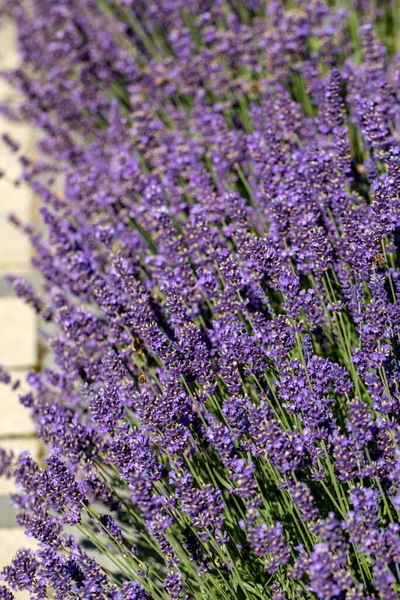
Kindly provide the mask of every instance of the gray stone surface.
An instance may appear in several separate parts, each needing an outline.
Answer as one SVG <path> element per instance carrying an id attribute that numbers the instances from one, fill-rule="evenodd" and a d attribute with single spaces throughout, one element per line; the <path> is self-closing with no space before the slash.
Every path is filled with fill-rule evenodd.
<path id="1" fill-rule="evenodd" d="M 10 386 L 2 385 L 0 399 L 0 414 L 5 416 L 0 421 L 0 438 L 5 438 L 9 436 L 24 436 L 28 434 L 33 434 L 34 428 L 30 415 L 30 411 L 19 402 L 19 395 L 27 393 L 29 388 L 26 382 L 26 377 L 29 370 L 23 370 L 19 371 L 11 371 L 10 373 L 14 382 L 21 381 L 19 388 L 14 392 Z"/>
<path id="2" fill-rule="evenodd" d="M 16 514 L 16 509 L 10 505 L 10 500 L 9 495 L 0 496 L 0 532 L 2 529 L 17 528 L 16 518 L 15 520 Z"/>
<path id="3" fill-rule="evenodd" d="M 35 313 L 31 307 L 22 303 L 19 299 L 12 297 L 0 297 L 0 322 L 1 326 L 0 345 L 0 364 L 9 368 L 25 368 L 33 366 L 37 363 L 37 349 L 38 345 L 37 332 L 37 321 Z"/>
<path id="4" fill-rule="evenodd" d="M 38 353 L 37 320 L 32 310 L 14 297 L 4 279 L 7 273 L 27 275 L 29 280 L 33 277 L 30 271 L 31 248 L 28 239 L 7 221 L 7 215 L 12 212 L 23 222 L 32 220 L 34 216 L 34 204 L 32 194 L 25 186 L 15 187 L 14 182 L 19 174 L 19 157 L 12 153 L 0 138 L 0 170 L 5 172 L 6 176 L 0 179 L 0 364 L 12 369 L 19 369 L 13 375 L 24 376 L 26 371 L 37 365 Z M 33 425 L 29 418 L 29 411 L 20 405 L 17 394 L 0 383 L 0 446 L 11 450 L 16 454 L 28 449 L 37 460 L 40 454 L 40 447 L 33 435 Z M 0 477 L 0 569 L 11 561 L 14 554 L 21 547 L 36 547 L 35 541 L 25 536 L 23 530 L 16 526 L 14 509 L 9 505 L 8 494 L 16 490 L 13 481 Z M 19 63 L 14 29 L 8 24 L 1 20 L 0 39 L 0 71 L 17 67 Z M 20 144 L 22 150 L 28 155 L 32 144 L 32 131 L 27 125 L 19 123 L 10 123 L 0 115 L 0 134 L 7 133 Z M 0 80 L 0 102 L 12 106 L 18 102 L 17 94 L 4 81 Z M 16 600 L 28 600 L 29 593 L 15 593 Z"/>

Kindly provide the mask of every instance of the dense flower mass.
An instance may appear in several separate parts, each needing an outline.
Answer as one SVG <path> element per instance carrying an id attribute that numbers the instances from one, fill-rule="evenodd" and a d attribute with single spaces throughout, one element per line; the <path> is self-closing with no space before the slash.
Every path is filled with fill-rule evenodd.
<path id="1" fill-rule="evenodd" d="M 49 455 L 39 464 L 26 452 L 16 458 L 0 449 L 0 475 L 14 477 L 20 492 L 12 496 L 21 527 L 40 543 L 36 552 L 22 548 L 2 573 L 1 599 L 12 600 L 14 590 L 28 590 L 32 599 L 133 600 L 363 600 L 396 600 L 400 594 L 400 246 L 400 57 L 398 50 L 400 10 L 397 0 L 135 0 L 20 0 L 6 3 L 3 11 L 17 26 L 23 66 L 3 75 L 21 92 L 21 105 L 2 107 L 10 117 L 26 119 L 41 131 L 40 160 L 29 157 L 7 134 L 2 139 L 21 159 L 21 177 L 17 184 L 30 186 L 41 200 L 41 227 L 11 219 L 31 240 L 43 287 L 35 289 L 19 276 L 9 277 L 12 288 L 46 321 L 45 335 L 57 365 L 28 375 L 29 391 L 0 369 L 1 384 L 19 387 L 20 401 L 30 412 Z"/>

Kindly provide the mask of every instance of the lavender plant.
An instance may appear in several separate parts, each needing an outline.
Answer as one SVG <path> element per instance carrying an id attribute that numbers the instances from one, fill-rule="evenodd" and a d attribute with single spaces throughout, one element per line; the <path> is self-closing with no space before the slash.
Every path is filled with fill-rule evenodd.
<path id="1" fill-rule="evenodd" d="M 39 161 L 20 153 L 21 184 L 29 185 L 40 198 L 44 230 L 11 218 L 30 237 L 43 284 L 38 291 L 19 277 L 9 277 L 13 288 L 47 323 L 44 335 L 53 352 L 56 365 L 28 376 L 31 391 L 20 391 L 20 401 L 32 414 L 39 436 L 49 449 L 45 464 L 37 464 L 27 452 L 16 458 L 1 450 L 0 473 L 15 480 L 20 492 L 12 496 L 19 524 L 40 543 L 37 552 L 21 549 L 4 572 L 0 598 L 12 600 L 12 590 L 28 590 L 32 599 L 133 600 L 255 600 L 260 599 L 397 600 L 400 590 L 400 304 L 399 236 L 400 232 L 400 55 L 396 55 L 400 13 L 398 1 L 250 0 L 20 0 L 5 6 L 18 28 L 23 66 L 6 76 L 24 96 L 20 107 L 6 106 L 7 113 L 28 120 L 42 131 Z M 82 540 L 89 540 L 109 561 L 96 560 Z M 3 384 L 18 386 L 5 371 L 0 371 Z M 3 140 L 17 153 L 20 148 L 6 135 Z"/>

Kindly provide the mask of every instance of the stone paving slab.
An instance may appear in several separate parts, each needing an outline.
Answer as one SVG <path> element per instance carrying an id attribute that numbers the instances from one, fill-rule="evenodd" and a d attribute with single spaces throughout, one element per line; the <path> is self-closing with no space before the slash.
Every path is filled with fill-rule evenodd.
<path id="1" fill-rule="evenodd" d="M 31 249 L 29 238 L 8 221 L 8 215 L 11 213 L 15 214 L 22 223 L 31 222 L 33 214 L 32 197 L 30 190 L 25 187 L 16 187 L 8 180 L 4 179 L 0 179 L 0 269 L 11 271 L 14 265 L 20 268 L 30 269 Z M 0 146 L 0 168 L 9 174 L 11 170 L 10 164 L 13 164 L 3 147 L 4 146 Z M 0 124 L 0 134 L 2 129 Z"/>
<path id="2" fill-rule="evenodd" d="M 19 401 L 19 395 L 29 391 L 26 381 L 26 377 L 29 371 L 25 370 L 17 371 L 14 370 L 10 371 L 13 381 L 20 380 L 20 385 L 18 389 L 14 391 L 9 385 L 0 384 L 0 414 L 5 415 L 0 421 L 0 437 L 6 437 L 10 435 L 15 436 L 23 436 L 34 432 L 34 428 L 33 423 L 30 417 L 30 410 L 22 405 Z"/>
<path id="3" fill-rule="evenodd" d="M 0 65 L 2 69 L 13 69 L 18 67 L 21 61 L 16 49 L 17 43 L 15 26 L 14 28 L 12 22 L 3 20 L 1 26 L 0 61 Z"/>
<path id="4" fill-rule="evenodd" d="M 1 330 L 0 341 L 0 364 L 10 368 L 26 368 L 37 364 L 37 319 L 33 309 L 18 299 L 13 297 L 0 297 L 0 326 Z"/>
<path id="5" fill-rule="evenodd" d="M 0 271 L 6 271 L 9 273 L 13 273 L 26 270 L 29 266 L 31 253 L 31 247 L 28 239 L 22 232 L 17 230 L 7 219 L 8 213 L 0 210 Z M 18 215 L 24 222 L 30 219 L 28 212 L 20 214 L 23 211 L 18 211 Z"/>
<path id="6" fill-rule="evenodd" d="M 14 297 L 4 278 L 7 273 L 27 275 L 31 280 L 30 267 L 31 247 L 27 238 L 8 222 L 6 218 L 9 213 L 15 213 L 22 222 L 31 221 L 35 216 L 35 206 L 31 191 L 25 185 L 15 186 L 14 182 L 20 175 L 20 165 L 18 157 L 0 138 L 0 171 L 4 171 L 5 177 L 0 178 L 0 363 L 9 370 L 18 370 L 18 375 L 25 375 L 28 370 L 38 365 L 38 352 L 37 319 L 32 309 Z M 29 411 L 19 404 L 18 394 L 0 383 L 0 446 L 13 451 L 17 455 L 26 450 L 30 451 L 36 460 L 40 459 L 41 449 L 39 443 L 33 436 L 33 426 L 29 418 Z M 16 551 L 21 547 L 35 547 L 35 542 L 24 535 L 22 528 L 16 527 L 15 512 L 9 503 L 9 494 L 16 491 L 13 481 L 0 478 L 0 569 L 10 562 Z M 8 23 L 2 20 L 0 31 L 0 70 L 15 69 L 20 65 L 20 59 L 16 47 L 15 29 Z M 31 128 L 23 123 L 9 121 L 0 114 L 0 136 L 6 133 L 19 144 L 22 153 L 29 156 L 33 143 L 33 133 Z M 8 84 L 0 78 L 0 103 L 8 105 L 11 109 L 18 106 L 20 95 Z M 15 593 L 16 600 L 28 600 L 29 593 Z"/>
<path id="7" fill-rule="evenodd" d="M 32 133 L 30 129 L 26 124 L 12 121 L 1 115 L 0 116 L 0 129 L 1 135 L 7 134 L 12 140 L 18 144 L 20 152 L 14 153 L 5 142 L 1 138 L 0 145 L 0 167 L 4 168 L 5 176 L 2 181 L 13 181 L 21 175 L 21 164 L 19 158 L 20 153 L 31 155 L 29 151 L 32 145 Z M 6 102 L 3 100 L 0 87 L 0 100 L 9 106 L 9 96 L 7 96 Z M 2 197 L 2 203 L 8 199 Z"/>
<path id="8" fill-rule="evenodd" d="M 0 531 L 3 529 L 9 529 L 10 527 L 17 528 L 16 516 L 17 510 L 11 505 L 9 495 L 5 495 L 0 497 Z"/>

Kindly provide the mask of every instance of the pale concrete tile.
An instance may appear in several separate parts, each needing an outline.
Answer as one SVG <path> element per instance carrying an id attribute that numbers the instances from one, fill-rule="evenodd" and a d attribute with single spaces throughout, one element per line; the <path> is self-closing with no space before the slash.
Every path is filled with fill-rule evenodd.
<path id="1" fill-rule="evenodd" d="M 30 595 L 29 592 L 23 591 L 19 591 L 21 592 L 13 592 L 15 600 L 28 600 L 30 599 Z"/>
<path id="2" fill-rule="evenodd" d="M 0 179 L 0 211 L 6 215 L 11 212 L 14 212 L 23 219 L 28 213 L 28 218 L 31 218 L 33 211 L 33 195 L 30 189 L 26 185 L 22 184 L 18 186 L 13 185 L 14 179 L 9 179 L 8 177 Z M 0 154 L 0 167 L 7 172 L 7 165 L 1 164 L 2 160 L 2 154 Z"/>
<path id="3" fill-rule="evenodd" d="M 0 297 L 7 296 L 12 296 L 13 292 L 8 282 L 7 281 L 8 269 L 6 273 L 2 274 L 0 268 Z"/>
<path id="4" fill-rule="evenodd" d="M 45 350 L 42 355 L 41 357 L 40 364 L 42 369 L 46 368 L 53 369 L 51 370 L 57 369 L 57 365 L 56 365 L 53 352 L 49 350 Z"/>
<path id="5" fill-rule="evenodd" d="M 34 432 L 34 426 L 30 416 L 30 410 L 19 403 L 19 394 L 29 392 L 29 387 L 26 382 L 27 369 L 22 371 L 10 371 L 13 381 L 20 380 L 21 382 L 20 388 L 14 391 L 9 385 L 0 384 L 0 412 L 3 416 L 0 422 L 0 436 L 5 437 L 9 435 L 22 435 Z"/>
<path id="6" fill-rule="evenodd" d="M 29 240 L 25 234 L 15 228 L 12 224 L 8 222 L 6 215 L 0 211 L 0 270 L 9 272 L 17 270 L 22 271 L 30 267 L 31 251 L 31 246 Z"/>
<path id="7" fill-rule="evenodd" d="M 21 368 L 33 366 L 37 363 L 38 351 L 37 326 L 37 318 L 32 308 L 24 304 L 18 298 L 2 297 L 0 300 L 0 321 L 1 325 L 0 348 L 0 364 L 10 368 Z"/>
<path id="8" fill-rule="evenodd" d="M 17 40 L 16 29 L 11 21 L 3 21 L 0 32 L 1 36 L 0 53 L 0 69 L 16 69 L 20 64 L 21 60 L 17 50 Z"/>
<path id="9" fill-rule="evenodd" d="M 1 274 L 1 269 L 0 271 L 0 297 L 3 296 L 9 296 L 13 295 L 13 292 L 11 288 L 6 279 L 6 275 L 8 274 L 8 269 L 6 274 Z"/>
<path id="10" fill-rule="evenodd" d="M 39 441 L 35 438 L 25 439 L 0 439 L 0 447 L 13 452 L 16 457 L 25 451 L 29 451 L 33 458 L 38 461 L 41 457 L 41 451 L 42 447 Z M 0 495 L 7 495 L 18 491 L 12 479 L 7 479 L 4 477 L 0 477 Z"/>
<path id="11" fill-rule="evenodd" d="M 15 108 L 18 104 L 16 91 L 9 83 L 4 80 L 4 78 L 0 78 L 0 99 L 1 103 L 9 105 L 9 101 L 11 104 L 11 108 Z M 0 37 L 1 35 L 1 29 L 0 31 Z M 1 71 L 2 69 L 1 65 L 0 67 Z"/>
<path id="12" fill-rule="evenodd" d="M 36 320 L 32 311 L 16 299 L 0 298 L 0 321 L 2 329 L 0 339 L 0 363 L 15 366 L 29 366 L 36 362 L 37 347 L 35 330 Z M 8 181 L 0 180 L 0 265 L 11 267 L 15 270 L 23 270 L 29 267 L 30 245 L 27 239 L 6 221 L 6 213 L 15 212 L 23 220 L 29 220 L 31 216 L 31 192 L 11 185 Z M 17 396 L 4 386 L 0 386 L 0 408 L 2 416 L 0 423 L 0 434 L 7 432 L 14 434 L 32 431 L 32 425 L 29 420 L 29 412 L 19 405 Z M 21 528 L 0 528 L 0 569 L 8 563 L 20 547 L 35 548 L 37 542 L 25 536 Z M 14 69 L 21 63 L 17 52 L 15 30 L 10 23 L 5 23 L 0 29 L 0 69 Z M 20 144 L 25 151 L 31 141 L 31 132 L 26 125 L 11 123 L 0 117 L 0 133 L 7 133 Z M 21 173 L 18 159 L 1 142 L 0 147 L 0 169 L 5 171 L 8 179 L 15 179 Z M 36 458 L 39 454 L 39 444 L 35 439 L 0 440 L 0 445 L 12 449 L 17 454 L 28 448 Z M 16 102 L 18 95 L 6 82 L 0 80 L 0 101 Z M 13 482 L 0 478 L 0 495 L 14 491 Z M 16 600 L 29 600 L 29 593 L 15 593 Z M 2 506 L 2 514 L 5 519 L 5 510 Z"/>
<path id="13" fill-rule="evenodd" d="M 31 253 L 31 245 L 28 237 L 9 222 L 8 215 L 13 212 L 24 223 L 28 222 L 32 220 L 33 210 L 32 205 L 33 201 L 32 196 L 29 190 L 25 188 L 16 188 L 7 181 L 0 179 L 0 266 L 3 270 L 7 267 L 14 265 L 29 269 Z"/>
<path id="14" fill-rule="evenodd" d="M 5 178 L 14 180 L 19 177 L 21 173 L 21 163 L 19 159 L 19 153 L 30 156 L 29 148 L 32 146 L 32 130 L 27 124 L 13 122 L 0 114 L 0 135 L 6 134 L 10 137 L 12 141 L 19 145 L 19 149 L 16 153 L 11 150 L 4 140 L 0 137 L 0 167 L 5 174 Z"/>
<path id="15" fill-rule="evenodd" d="M 17 513 L 17 509 L 12 506 L 10 502 L 10 495 L 0 495 L 0 530 L 4 528 L 15 528 L 17 525 L 16 517 Z"/>
<path id="16" fill-rule="evenodd" d="M 2 21 L 0 32 L 0 70 L 4 71 L 13 70 L 19 66 L 21 61 L 17 51 L 15 29 L 11 23 L 6 23 Z M 0 102 L 9 106 L 12 110 L 17 108 L 20 104 L 21 96 L 16 89 L 6 82 L 4 78 L 0 78 Z M 0 128 L 0 132 L 3 133 L 8 130 L 2 126 Z"/>

